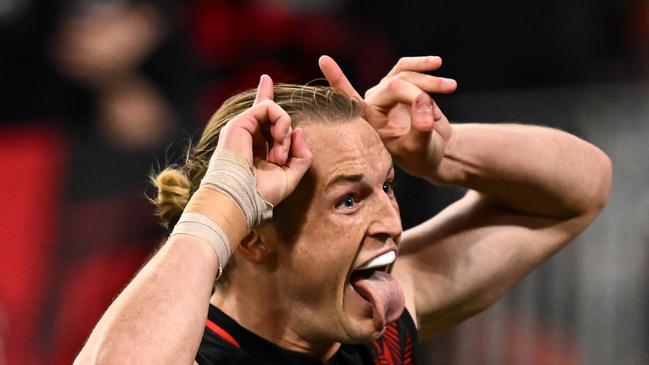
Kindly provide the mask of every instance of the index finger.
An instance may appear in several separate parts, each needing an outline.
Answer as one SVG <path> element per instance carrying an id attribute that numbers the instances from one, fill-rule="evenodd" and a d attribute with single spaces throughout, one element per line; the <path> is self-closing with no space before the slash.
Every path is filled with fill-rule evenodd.
<path id="1" fill-rule="evenodd" d="M 399 59 L 399 60 L 387 75 L 386 77 L 393 76 L 403 71 L 411 71 L 420 72 L 431 71 L 436 70 L 440 68 L 442 64 L 442 59 L 438 56 L 421 56 L 417 57 L 403 57 Z"/>
<path id="2" fill-rule="evenodd" d="M 260 81 L 257 89 L 257 93 L 253 105 L 255 105 L 265 100 L 273 100 L 274 95 L 273 88 L 273 82 L 271 78 L 266 73 L 260 76 Z"/>
<path id="3" fill-rule="evenodd" d="M 324 55 L 319 58 L 319 67 L 332 88 L 352 98 L 358 98 L 359 100 L 363 100 L 359 93 L 355 90 L 337 63 L 329 56 Z"/>

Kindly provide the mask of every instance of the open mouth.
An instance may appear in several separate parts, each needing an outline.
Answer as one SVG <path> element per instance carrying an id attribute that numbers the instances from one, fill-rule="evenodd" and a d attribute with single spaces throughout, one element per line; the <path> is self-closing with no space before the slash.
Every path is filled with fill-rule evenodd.
<path id="1" fill-rule="evenodd" d="M 381 271 L 383 269 L 387 270 L 389 266 L 396 260 L 396 252 L 393 250 L 384 253 L 373 258 L 367 262 L 363 265 L 355 269 L 354 272 L 373 270 L 377 270 Z"/>
<path id="2" fill-rule="evenodd" d="M 396 320 L 400 316 L 404 309 L 405 303 L 405 298 L 402 290 L 397 280 L 390 274 L 391 268 L 396 259 L 396 250 L 390 250 L 379 255 L 353 270 L 350 276 L 350 283 L 353 290 L 357 295 L 358 300 L 366 306 L 366 309 L 371 309 L 374 326 L 374 331 L 381 331 L 385 328 L 386 324 Z"/>
<path id="3" fill-rule="evenodd" d="M 378 270 L 382 267 L 386 268 L 393 263 L 396 259 L 396 252 L 393 250 L 384 253 L 373 258 L 363 265 L 354 270 L 356 271 L 363 270 L 368 270 L 373 269 Z"/>
<path id="4" fill-rule="evenodd" d="M 369 302 L 373 301 L 368 292 L 360 285 L 356 285 L 366 280 L 377 279 L 382 275 L 387 274 L 391 266 L 396 259 L 396 252 L 393 250 L 384 253 L 375 257 L 353 271 L 350 277 L 350 283 L 362 298 Z M 385 273 L 383 274 L 377 274 L 379 273 Z"/>

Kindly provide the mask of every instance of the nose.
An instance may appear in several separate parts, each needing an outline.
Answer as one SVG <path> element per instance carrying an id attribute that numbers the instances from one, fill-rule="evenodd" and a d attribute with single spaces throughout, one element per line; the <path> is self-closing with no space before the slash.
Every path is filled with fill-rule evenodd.
<path id="1" fill-rule="evenodd" d="M 392 239 L 395 243 L 399 241 L 399 238 L 403 230 L 402 227 L 398 204 L 394 198 L 386 194 L 382 194 L 377 197 L 374 208 L 372 212 L 372 222 L 369 227 L 369 234 L 384 241 Z"/>

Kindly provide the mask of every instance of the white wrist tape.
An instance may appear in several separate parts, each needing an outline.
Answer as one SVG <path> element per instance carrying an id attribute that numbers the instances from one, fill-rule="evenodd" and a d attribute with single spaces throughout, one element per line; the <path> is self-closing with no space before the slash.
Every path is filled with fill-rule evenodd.
<path id="1" fill-rule="evenodd" d="M 248 230 L 257 226 L 264 220 L 272 218 L 272 212 L 273 206 L 260 195 L 257 189 L 254 171 L 249 161 L 242 156 L 240 156 L 231 151 L 221 150 L 217 150 L 212 157 L 207 171 L 199 186 L 209 187 L 224 193 L 231 197 L 240 207 L 246 219 Z"/>
<path id="2" fill-rule="evenodd" d="M 219 260 L 219 264 L 217 278 L 221 276 L 223 269 L 231 256 L 231 252 L 228 237 L 216 223 L 206 216 L 202 214 L 193 212 L 184 212 L 175 226 L 170 236 L 178 234 L 187 234 L 195 236 L 204 240 L 213 248 Z"/>

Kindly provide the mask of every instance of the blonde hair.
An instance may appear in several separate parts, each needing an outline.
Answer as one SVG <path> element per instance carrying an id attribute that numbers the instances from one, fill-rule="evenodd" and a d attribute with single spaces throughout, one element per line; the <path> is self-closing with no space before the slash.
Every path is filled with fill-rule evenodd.
<path id="1" fill-rule="evenodd" d="M 157 188 L 157 196 L 153 200 L 157 208 L 157 214 L 165 226 L 170 229 L 175 225 L 191 196 L 197 189 L 206 171 L 211 156 L 217 144 L 220 132 L 223 126 L 234 117 L 252 106 L 256 95 L 256 89 L 250 89 L 235 95 L 225 101 L 209 120 L 197 144 L 188 150 L 184 165 L 167 167 L 151 179 L 153 183 Z M 310 123 L 332 123 L 348 121 L 355 119 L 361 115 L 361 108 L 358 101 L 336 92 L 329 87 L 319 86 L 287 84 L 275 84 L 274 89 L 274 101 L 286 111 L 291 118 L 293 127 Z"/>

